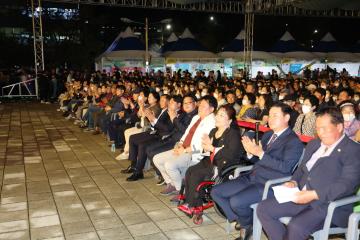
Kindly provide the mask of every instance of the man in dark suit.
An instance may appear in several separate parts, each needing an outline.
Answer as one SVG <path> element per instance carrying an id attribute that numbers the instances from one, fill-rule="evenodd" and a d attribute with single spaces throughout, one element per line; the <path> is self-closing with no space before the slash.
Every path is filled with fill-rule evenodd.
<path id="1" fill-rule="evenodd" d="M 241 236 L 237 239 L 249 239 L 252 232 L 252 210 L 250 207 L 251 204 L 259 202 L 261 199 L 264 186 L 267 180 L 278 178 L 291 175 L 294 166 L 298 163 L 303 151 L 303 145 L 296 134 L 288 127 L 291 109 L 288 105 L 278 102 L 273 105 L 269 112 L 269 125 L 272 130 L 264 134 L 258 146 L 255 141 L 244 136 L 242 142 L 248 156 L 249 160 L 255 163 L 253 169 L 247 174 L 242 175 L 237 179 L 223 183 L 214 187 L 211 193 L 212 198 L 220 207 L 224 212 L 229 221 L 237 221 L 241 226 L 242 230 Z"/>
<path id="2" fill-rule="evenodd" d="M 285 239 L 294 240 L 305 240 L 313 233 L 322 229 L 327 212 L 329 203 L 338 199 L 354 195 L 360 186 L 360 163 L 359 159 L 360 151 L 360 145 L 351 140 L 344 134 L 343 117 L 340 111 L 334 107 L 322 108 L 317 114 L 316 125 L 317 134 L 319 138 L 314 140 L 307 145 L 302 163 L 293 175 L 292 180 L 284 184 L 288 188 L 298 187 L 301 191 L 297 193 L 294 201 L 280 204 L 274 198 L 266 200 L 260 203 L 257 209 L 257 214 L 270 240 L 281 240 Z M 340 227 L 346 227 L 349 215 L 354 211 L 352 204 L 337 208 L 333 217 L 333 224 Z M 277 219 L 284 217 L 293 217 L 286 227 Z"/>
<path id="3" fill-rule="evenodd" d="M 168 103 L 170 99 L 169 95 L 162 95 L 160 99 L 160 103 L 161 111 L 160 115 L 156 118 L 154 114 L 150 110 L 146 110 L 146 116 L 149 121 L 151 125 L 151 131 L 145 132 L 140 133 L 132 135 L 129 140 L 129 160 L 131 160 L 131 169 L 123 173 L 134 173 L 129 177 L 127 179 L 127 181 L 136 181 L 143 178 L 143 169 L 145 165 L 147 158 L 146 152 L 146 148 L 150 143 L 158 140 L 170 134 L 173 129 L 173 124 L 170 119 L 168 111 Z"/>
<path id="4" fill-rule="evenodd" d="M 162 138 L 158 141 L 149 144 L 146 149 L 146 153 L 149 160 L 152 161 L 154 156 L 157 154 L 173 149 L 175 145 L 181 138 L 192 119 L 197 114 L 196 101 L 196 97 L 193 95 L 186 95 L 182 102 L 181 101 L 182 100 L 180 96 L 174 96 L 170 101 L 169 110 L 169 115 L 174 127 L 171 133 L 166 137 Z M 161 185 L 165 184 L 165 182 L 161 175 L 160 170 L 159 172 L 155 166 L 155 170 L 159 177 L 159 182 L 156 184 Z M 171 114 L 171 107 L 176 114 Z M 173 108 L 172 104 L 178 105 Z M 182 103 L 182 112 L 181 109 L 181 104 Z"/>

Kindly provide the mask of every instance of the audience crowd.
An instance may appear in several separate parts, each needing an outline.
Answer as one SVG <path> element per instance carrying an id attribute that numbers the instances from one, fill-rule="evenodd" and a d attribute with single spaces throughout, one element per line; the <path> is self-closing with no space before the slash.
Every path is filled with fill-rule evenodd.
<path id="1" fill-rule="evenodd" d="M 235 164 L 254 165 L 252 170 L 236 179 L 216 185 L 211 192 L 212 199 L 221 207 L 229 221 L 236 221 L 241 231 L 239 239 L 250 239 L 252 228 L 253 214 L 250 205 L 261 201 L 263 188 L 267 180 L 293 175 L 292 181 L 283 184 L 290 188 L 299 186 L 300 192 L 293 202 L 282 205 L 272 199 L 260 203 L 257 213 L 269 238 L 274 240 L 285 239 L 305 239 L 322 226 L 329 202 L 355 193 L 360 185 L 360 162 L 358 157 L 360 153 L 360 129 L 359 111 L 360 97 L 360 79 L 347 76 L 346 69 L 339 73 L 332 69 L 305 71 L 302 76 L 287 75 L 280 78 L 275 70 L 265 76 L 260 72 L 252 80 L 240 74 L 233 78 L 210 71 L 207 75 L 200 70 L 193 77 L 188 71 L 171 73 L 153 72 L 146 74 L 136 70 L 129 72 L 115 71 L 111 74 L 100 71 L 90 74 L 66 72 L 63 89 L 54 83 L 59 77 L 53 74 L 51 96 L 44 97 L 44 101 L 54 100 L 61 89 L 58 99 L 63 116 L 90 134 L 102 134 L 113 151 L 120 151 L 117 160 L 129 160 L 129 166 L 120 171 L 128 181 L 138 181 L 144 178 L 144 171 L 152 166 L 158 178 L 157 184 L 165 186 L 159 194 L 171 196 L 170 201 L 177 203 L 183 185 L 185 189 L 185 201 L 178 208 L 186 213 L 200 208 L 203 203 L 196 191 L 198 184 L 205 180 L 215 179 L 226 168 Z M 253 132 L 238 127 L 237 120 L 259 123 L 271 129 L 257 141 Z M 341 226 L 352 210 L 344 206 L 336 224 Z M 293 216 L 287 228 L 277 221 L 280 216 Z M 315 139 L 306 145 L 300 141 L 298 135 L 306 135 Z"/>

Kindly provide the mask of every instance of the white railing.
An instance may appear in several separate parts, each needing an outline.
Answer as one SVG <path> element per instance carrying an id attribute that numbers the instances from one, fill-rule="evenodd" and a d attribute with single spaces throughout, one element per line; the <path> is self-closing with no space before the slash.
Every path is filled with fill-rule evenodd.
<path id="1" fill-rule="evenodd" d="M 37 97 L 37 93 L 36 95 L 37 89 L 37 82 L 35 77 L 34 79 L 30 79 L 25 81 L 21 81 L 21 82 L 9 85 L 2 87 L 2 97 Z M 30 83 L 33 82 L 34 84 L 34 89 L 35 93 L 34 93 L 29 89 L 28 84 Z M 13 94 L 14 90 L 15 90 L 18 89 L 18 93 L 17 94 Z M 7 89 L 11 89 L 6 93 L 4 95 L 4 91 L 5 93 Z"/>

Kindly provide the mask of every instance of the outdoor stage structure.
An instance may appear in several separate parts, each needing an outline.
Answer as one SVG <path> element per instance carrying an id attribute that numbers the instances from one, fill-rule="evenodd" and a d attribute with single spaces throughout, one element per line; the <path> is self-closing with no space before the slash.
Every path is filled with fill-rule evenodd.
<path id="1" fill-rule="evenodd" d="M 101 5 L 115 7 L 123 7 L 142 8 L 172 10 L 191 11 L 196 11 L 216 13 L 243 14 L 245 19 L 245 31 L 243 57 L 243 66 L 248 69 L 251 74 L 253 63 L 253 37 L 254 19 L 256 15 L 296 16 L 313 17 L 330 17 L 353 18 L 360 18 L 360 5 L 359 1 L 353 0 L 346 0 L 342 1 L 334 0 L 317 0 L 313 1 L 307 0 L 232 0 L 139 0 L 31 0 L 34 49 L 34 55 L 35 81 L 35 95 L 38 96 L 38 86 L 37 81 L 39 72 L 45 70 L 44 53 L 44 41 L 42 27 L 42 1 L 56 3 L 61 3 L 97 5 Z M 144 62 L 148 62 L 150 56 L 146 53 Z"/>

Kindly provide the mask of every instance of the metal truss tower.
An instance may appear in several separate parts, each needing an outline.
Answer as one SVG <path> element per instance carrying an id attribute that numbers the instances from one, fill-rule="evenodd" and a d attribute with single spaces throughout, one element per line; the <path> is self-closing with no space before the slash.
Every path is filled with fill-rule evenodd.
<path id="1" fill-rule="evenodd" d="M 244 64 L 244 69 L 247 75 L 247 76 L 251 77 L 252 68 L 252 59 L 253 43 L 253 39 L 254 19 L 254 14 L 253 7 L 254 9 L 253 0 L 247 0 L 245 6 L 245 20 L 244 27 L 245 31 L 244 46 L 244 60 L 243 58 Z"/>
<path id="2" fill-rule="evenodd" d="M 36 93 L 37 97 L 39 97 L 38 88 L 38 76 L 39 72 L 44 70 L 45 69 L 44 60 L 44 53 L 43 40 L 44 42 L 42 27 L 42 13 L 41 0 L 31 0 L 32 21 L 33 29 L 33 39 L 34 47 L 35 69 L 35 85 Z"/>

